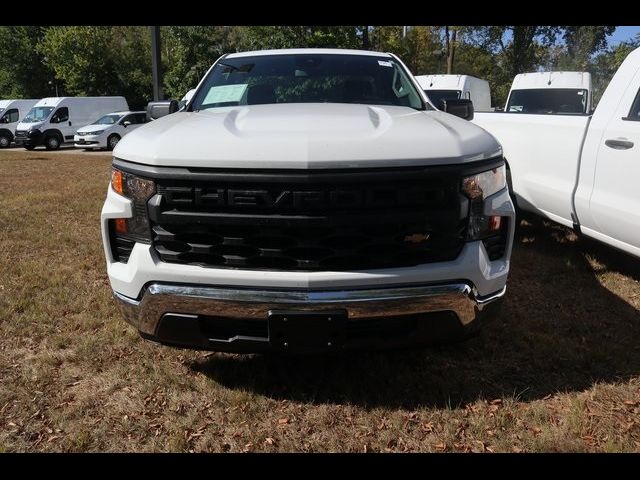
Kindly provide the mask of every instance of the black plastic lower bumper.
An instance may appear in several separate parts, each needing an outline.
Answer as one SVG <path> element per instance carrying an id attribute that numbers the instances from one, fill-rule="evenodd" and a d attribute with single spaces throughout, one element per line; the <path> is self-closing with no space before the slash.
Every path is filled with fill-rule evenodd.
<path id="1" fill-rule="evenodd" d="M 166 314 L 161 318 L 155 336 L 139 332 L 143 338 L 173 347 L 234 353 L 329 353 L 349 350 L 405 348 L 450 343 L 464 340 L 477 334 L 484 315 L 480 312 L 476 319 L 464 326 L 452 310 L 400 316 L 353 320 L 346 320 L 334 330 L 308 325 L 310 331 L 304 337 L 293 332 L 284 333 L 274 328 L 270 318 L 263 321 L 249 320 L 242 321 L 193 315 Z M 289 322 L 304 322 L 310 320 L 290 311 Z M 326 312 L 325 317 L 333 316 L 333 322 L 340 313 L 335 311 Z M 280 313 L 278 327 L 283 326 L 282 320 L 287 317 Z M 304 330 L 306 326 L 301 328 L 299 323 L 297 331 Z"/>

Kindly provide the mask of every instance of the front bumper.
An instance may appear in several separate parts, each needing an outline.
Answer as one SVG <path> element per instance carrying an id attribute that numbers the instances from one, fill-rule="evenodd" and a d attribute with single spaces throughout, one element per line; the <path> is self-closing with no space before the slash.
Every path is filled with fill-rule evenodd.
<path id="1" fill-rule="evenodd" d="M 345 340 L 340 346 L 328 344 L 326 350 L 417 345 L 461 339 L 478 329 L 479 319 L 486 306 L 502 297 L 506 287 L 490 295 L 481 297 L 473 286 L 463 282 L 434 285 L 406 286 L 349 290 L 303 291 L 299 290 L 237 289 L 223 287 L 153 284 L 148 285 L 139 301 L 114 292 L 126 320 L 138 329 L 142 337 L 164 344 L 187 348 L 246 353 L 288 349 L 274 341 L 268 327 L 269 313 L 275 311 L 304 312 L 342 312 L 347 318 Z M 315 347 L 302 350 L 319 350 Z"/>
<path id="2" fill-rule="evenodd" d="M 35 133 L 31 133 L 26 136 L 15 136 L 14 141 L 16 146 L 39 146 L 44 144 L 44 136 L 42 132 Z"/>
<path id="3" fill-rule="evenodd" d="M 76 134 L 74 137 L 74 146 L 77 148 L 106 148 L 106 140 L 103 135 L 85 135 L 81 136 Z"/>

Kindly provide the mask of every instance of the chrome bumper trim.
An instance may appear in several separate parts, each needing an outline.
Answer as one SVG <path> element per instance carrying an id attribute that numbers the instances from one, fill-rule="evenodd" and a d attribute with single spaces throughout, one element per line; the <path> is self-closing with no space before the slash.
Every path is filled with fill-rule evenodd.
<path id="1" fill-rule="evenodd" d="M 484 306 L 503 296 L 507 287 L 489 296 L 478 297 L 473 287 L 465 283 L 328 291 L 274 290 L 235 289 L 226 287 L 169 285 L 155 283 L 148 286 L 140 301 L 113 292 L 126 320 L 145 334 L 154 335 L 160 319 L 166 313 L 217 316 L 261 320 L 266 319 L 269 310 L 288 309 L 315 311 L 333 307 L 347 310 L 349 319 L 367 318 L 441 311 L 454 311 L 464 326 L 471 323 Z"/>

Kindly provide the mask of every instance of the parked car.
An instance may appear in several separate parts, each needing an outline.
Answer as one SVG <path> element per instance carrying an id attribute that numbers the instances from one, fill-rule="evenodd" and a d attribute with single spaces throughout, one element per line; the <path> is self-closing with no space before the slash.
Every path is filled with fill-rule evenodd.
<path id="1" fill-rule="evenodd" d="M 518 74 L 513 80 L 504 111 L 510 113 L 557 114 L 586 114 L 591 112 L 592 96 L 592 82 L 590 73 L 584 72 L 550 71 Z"/>
<path id="2" fill-rule="evenodd" d="M 200 83 L 186 110 L 163 116 L 125 136 L 114 150 L 112 177 L 100 219 L 109 281 L 126 319 L 148 339 L 175 346 L 236 352 L 281 351 L 332 351 L 347 348 L 414 345 L 463 338 L 476 330 L 489 305 L 505 294 L 514 230 L 514 209 L 507 189 L 501 148 L 491 135 L 467 120 L 439 111 L 431 104 L 401 60 L 391 53 L 328 49 L 293 49 L 232 53 L 218 59 Z M 470 119 L 470 100 L 458 99 L 446 107 Z"/>
<path id="3" fill-rule="evenodd" d="M 19 122 L 26 114 L 38 101 L 37 99 L 11 99 L 7 100 L 0 100 L 0 148 L 6 148 L 10 146 L 14 139 L 14 135 L 15 129 Z"/>
<path id="4" fill-rule="evenodd" d="M 474 110 L 479 111 L 491 111 L 491 104 L 490 87 L 487 81 L 468 75 L 441 74 L 437 75 L 423 75 L 415 77 L 421 87 L 435 106 L 442 110 L 443 108 L 443 100 L 450 99 L 469 99 L 473 102 Z"/>
<path id="5" fill-rule="evenodd" d="M 102 148 L 113 150 L 121 138 L 147 122 L 146 111 L 126 111 L 122 112 L 115 112 L 107 114 L 101 117 L 93 123 L 79 129 L 74 137 L 75 147 L 87 149 Z"/>
<path id="6" fill-rule="evenodd" d="M 39 100 L 16 127 L 15 138 L 16 145 L 20 145 L 30 150 L 42 144 L 49 150 L 57 150 L 61 145 L 72 143 L 77 129 L 86 125 L 109 112 L 130 110 L 124 97 L 52 97 Z"/>
<path id="7" fill-rule="evenodd" d="M 640 171 L 640 49 L 636 49 L 628 55 L 613 77 L 592 116 L 587 113 L 564 115 L 560 112 L 553 114 L 533 114 L 477 113 L 473 121 L 487 130 L 502 144 L 514 195 L 520 209 L 536 213 L 640 258 L 640 190 L 638 186 Z"/>

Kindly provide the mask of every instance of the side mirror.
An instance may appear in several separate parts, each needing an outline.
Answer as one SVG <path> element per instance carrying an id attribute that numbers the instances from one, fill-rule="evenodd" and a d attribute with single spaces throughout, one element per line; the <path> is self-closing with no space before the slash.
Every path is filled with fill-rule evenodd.
<path id="1" fill-rule="evenodd" d="M 175 100 L 169 100 L 165 101 L 150 102 L 148 103 L 146 113 L 147 117 L 147 121 L 155 120 L 159 118 L 173 113 L 178 110 L 178 102 Z"/>
<path id="2" fill-rule="evenodd" d="M 466 120 L 472 120 L 474 116 L 474 112 L 473 105 L 472 101 L 468 99 L 444 99 L 443 102 L 443 111 L 453 115 L 457 116 Z"/>
<path id="3" fill-rule="evenodd" d="M 51 118 L 50 123 L 52 124 L 59 123 L 59 121 L 58 117 L 55 116 Z"/>
<path id="4" fill-rule="evenodd" d="M 129 126 L 130 124 L 131 126 L 131 122 L 127 120 L 128 121 L 124 121 L 123 124 L 123 125 L 125 128 Z"/>

